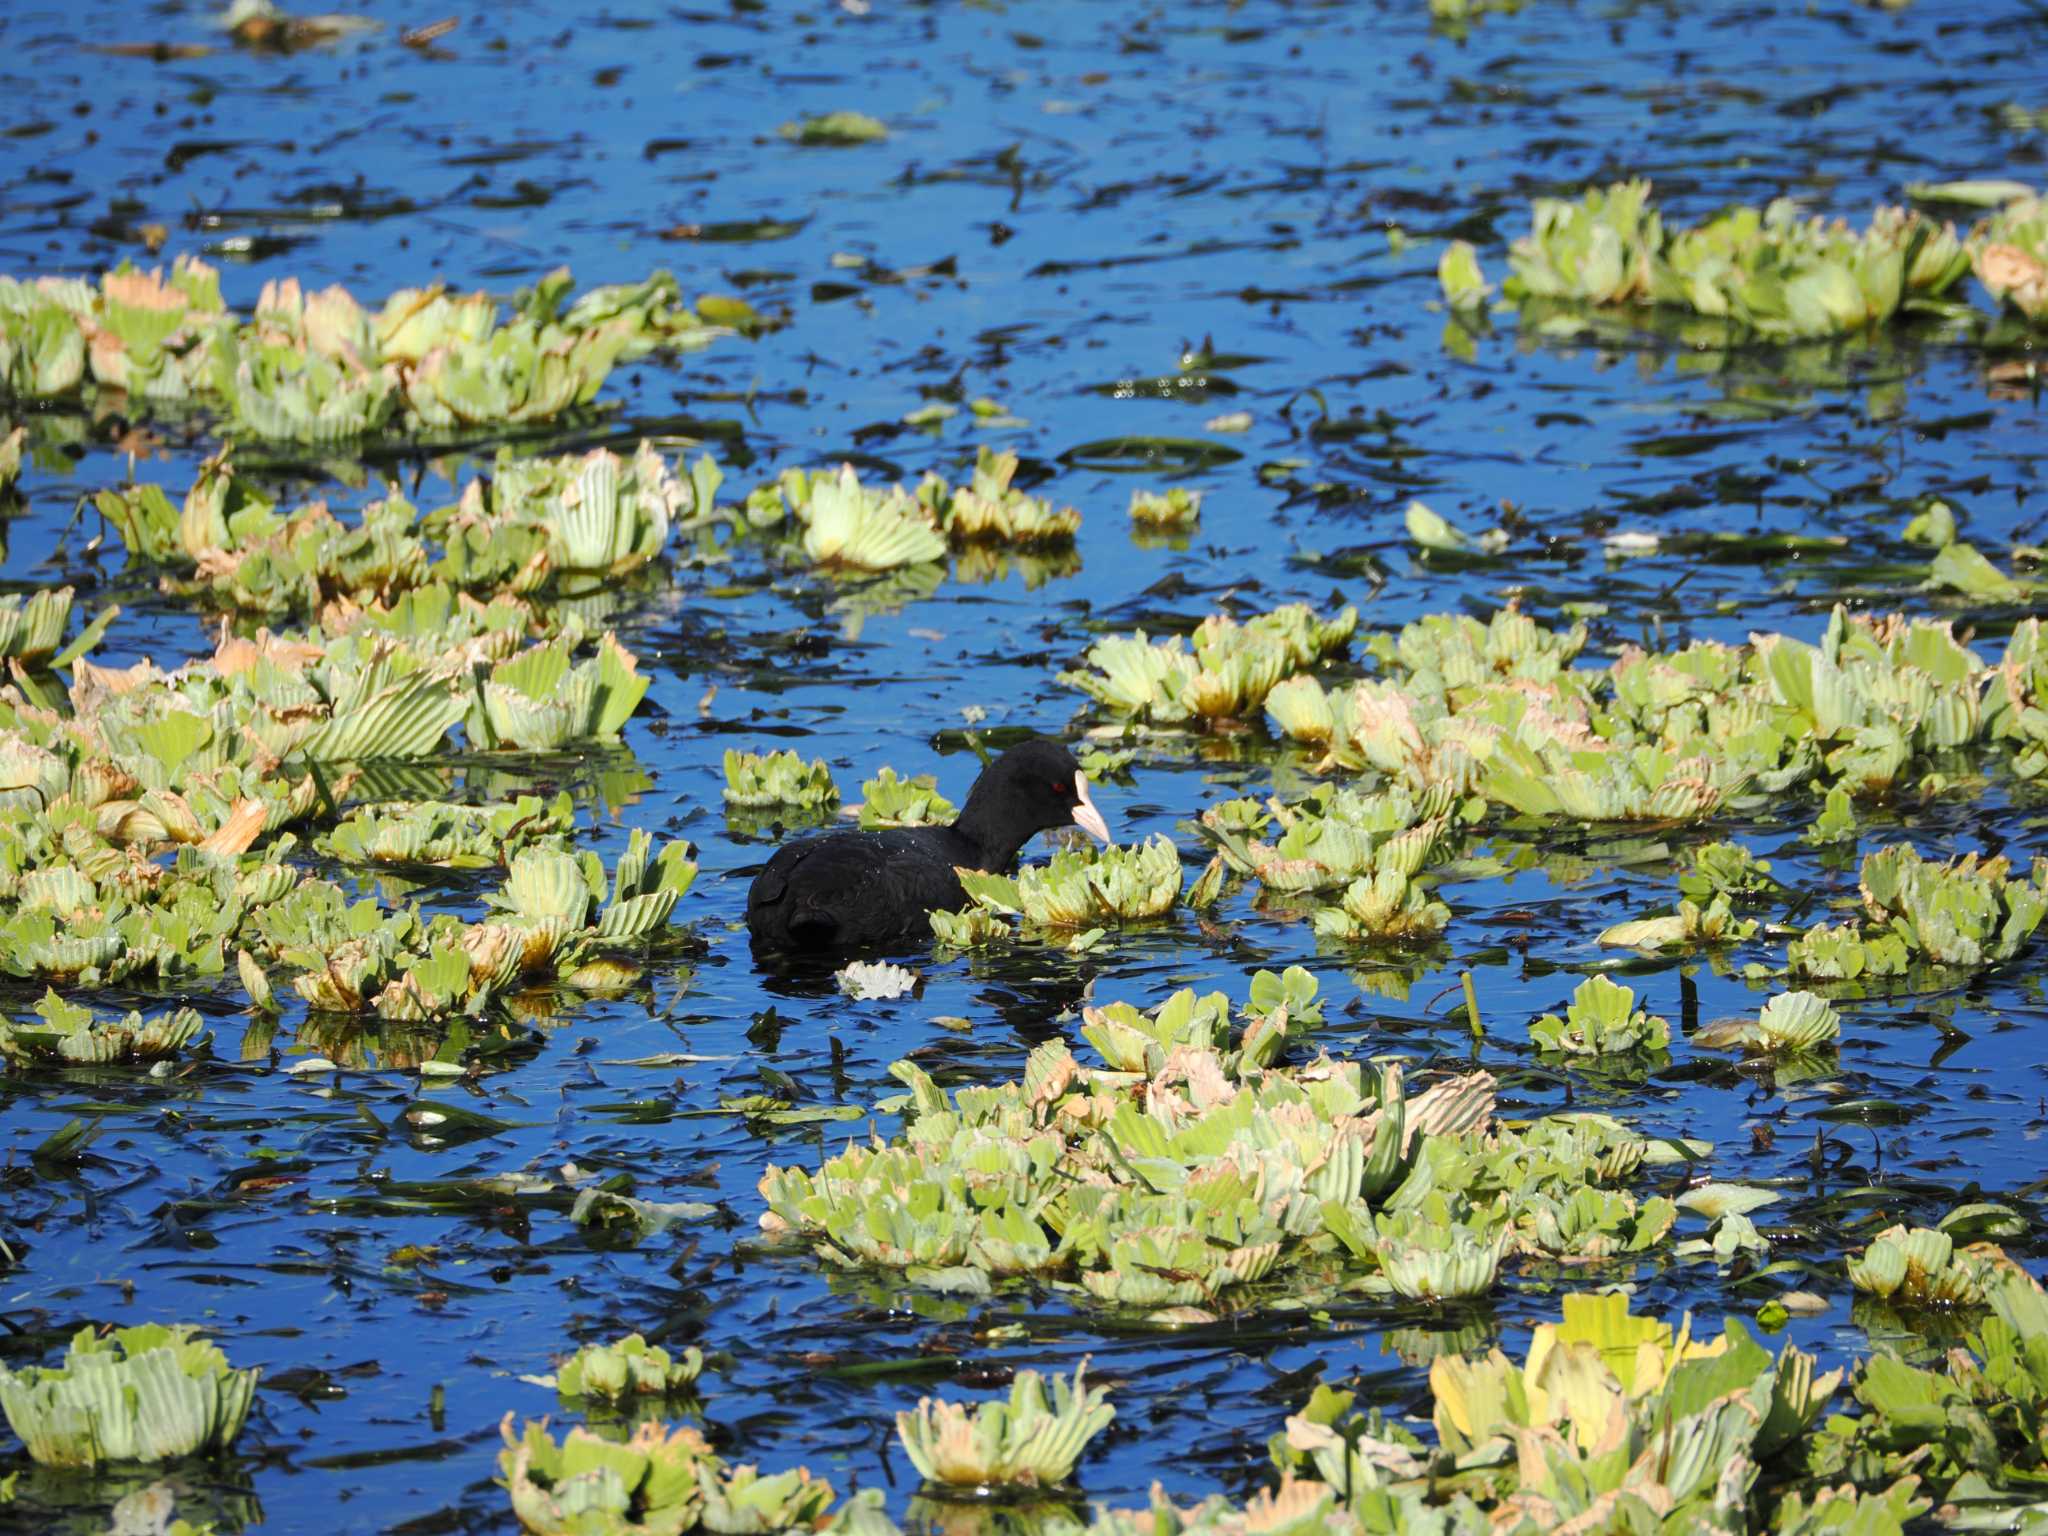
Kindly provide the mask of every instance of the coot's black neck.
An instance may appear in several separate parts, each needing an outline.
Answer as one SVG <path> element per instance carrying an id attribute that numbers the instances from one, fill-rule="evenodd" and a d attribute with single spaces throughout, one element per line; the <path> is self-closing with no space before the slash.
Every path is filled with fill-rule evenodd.
<path id="1" fill-rule="evenodd" d="M 1023 847 L 1041 828 L 1028 813 L 1020 815 L 1018 807 L 1005 801 L 997 775 L 984 773 L 976 782 L 951 830 L 974 846 L 976 868 L 993 873 L 1006 873 L 1013 867 Z"/>

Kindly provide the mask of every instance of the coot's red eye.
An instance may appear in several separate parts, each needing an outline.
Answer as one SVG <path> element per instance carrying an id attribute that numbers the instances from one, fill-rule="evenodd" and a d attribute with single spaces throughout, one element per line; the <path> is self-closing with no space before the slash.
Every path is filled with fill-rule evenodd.
<path id="1" fill-rule="evenodd" d="M 1064 781 L 1055 779 L 1051 784 L 1055 794 L 1064 797 L 1071 797 L 1072 786 Z"/>

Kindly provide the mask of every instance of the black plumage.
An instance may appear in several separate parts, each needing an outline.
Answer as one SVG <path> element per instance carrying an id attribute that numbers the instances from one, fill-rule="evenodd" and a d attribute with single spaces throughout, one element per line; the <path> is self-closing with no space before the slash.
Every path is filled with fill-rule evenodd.
<path id="1" fill-rule="evenodd" d="M 746 920 L 756 951 L 800 955 L 856 952 L 929 936 L 928 912 L 960 907 L 967 901 L 955 868 L 1009 872 L 1026 842 L 1038 832 L 1074 823 L 1108 843 L 1108 827 L 1089 796 L 1087 781 L 1071 751 L 1056 742 L 1038 737 L 1011 748 L 983 770 L 952 825 L 872 831 L 838 830 L 784 844 L 757 875 L 748 893 Z"/>

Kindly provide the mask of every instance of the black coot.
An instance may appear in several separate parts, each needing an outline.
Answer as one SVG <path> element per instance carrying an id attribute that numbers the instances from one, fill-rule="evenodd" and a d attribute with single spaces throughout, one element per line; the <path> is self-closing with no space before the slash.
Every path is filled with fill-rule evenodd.
<path id="1" fill-rule="evenodd" d="M 1088 783 L 1072 753 L 1056 742 L 1038 737 L 1008 750 L 980 773 L 957 820 L 950 826 L 827 832 L 784 845 L 758 874 L 749 891 L 746 919 L 756 950 L 784 954 L 840 953 L 929 936 L 928 912 L 964 906 L 966 899 L 955 866 L 990 872 L 1008 872 L 1024 844 L 1036 833 L 1072 823 L 1109 843 L 1108 825 L 1091 800 Z"/>

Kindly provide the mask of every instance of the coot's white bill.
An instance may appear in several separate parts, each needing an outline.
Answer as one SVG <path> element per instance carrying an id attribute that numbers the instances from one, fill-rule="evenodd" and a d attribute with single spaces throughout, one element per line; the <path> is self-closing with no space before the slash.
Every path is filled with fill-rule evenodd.
<path id="1" fill-rule="evenodd" d="M 1077 771 L 1075 775 L 1075 786 L 1077 802 L 1072 812 L 1072 821 L 1106 845 L 1111 844 L 1112 838 L 1105 818 L 1090 797 L 1089 785 L 1084 773 Z"/>

